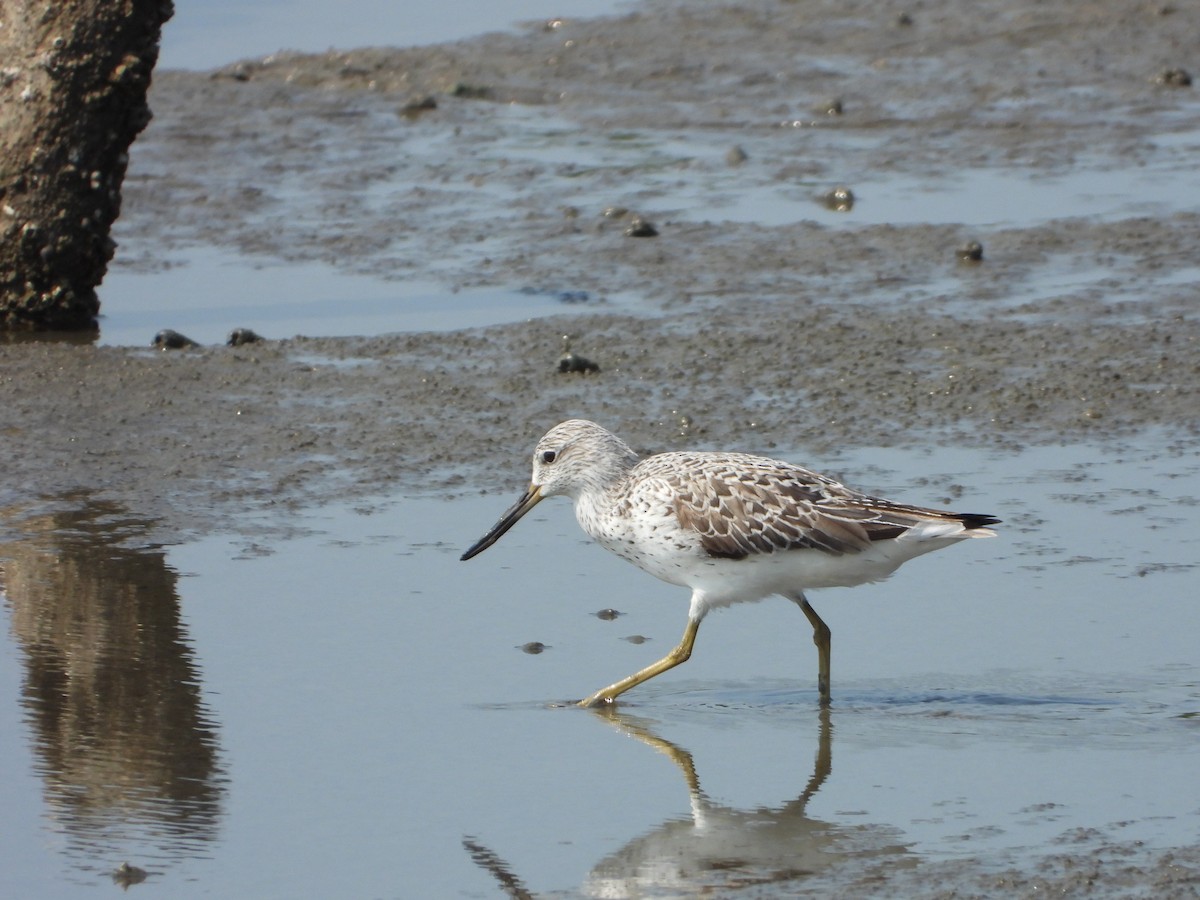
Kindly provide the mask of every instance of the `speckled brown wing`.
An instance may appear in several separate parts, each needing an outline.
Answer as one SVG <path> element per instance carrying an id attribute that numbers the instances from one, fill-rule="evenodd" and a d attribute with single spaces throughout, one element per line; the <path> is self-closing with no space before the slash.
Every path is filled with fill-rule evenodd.
<path id="1" fill-rule="evenodd" d="M 799 549 L 814 549 L 837 555 L 865 550 L 875 541 L 894 538 L 936 512 L 879 501 L 851 490 L 837 482 L 802 468 L 746 456 L 733 465 L 696 463 L 687 480 L 676 483 L 675 512 L 681 526 L 698 534 L 703 548 L 713 558 L 742 559 L 752 555 Z"/>

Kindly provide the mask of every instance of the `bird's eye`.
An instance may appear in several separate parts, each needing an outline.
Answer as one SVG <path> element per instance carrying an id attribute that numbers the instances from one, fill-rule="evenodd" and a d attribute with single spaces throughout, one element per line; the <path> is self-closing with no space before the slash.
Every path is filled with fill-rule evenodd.
<path id="1" fill-rule="evenodd" d="M 556 452 L 553 450 L 547 450 L 542 453 L 541 458 L 544 463 L 548 464 L 554 462 L 557 456 Z"/>

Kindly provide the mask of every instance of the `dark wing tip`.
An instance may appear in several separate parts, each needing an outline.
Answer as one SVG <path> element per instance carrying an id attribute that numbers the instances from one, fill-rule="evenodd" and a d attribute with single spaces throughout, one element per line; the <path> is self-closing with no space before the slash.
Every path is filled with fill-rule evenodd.
<path id="1" fill-rule="evenodd" d="M 987 514 L 960 513 L 955 516 L 963 523 L 964 527 L 968 530 L 987 527 L 992 525 L 999 524 L 1002 520 L 995 516 Z"/>

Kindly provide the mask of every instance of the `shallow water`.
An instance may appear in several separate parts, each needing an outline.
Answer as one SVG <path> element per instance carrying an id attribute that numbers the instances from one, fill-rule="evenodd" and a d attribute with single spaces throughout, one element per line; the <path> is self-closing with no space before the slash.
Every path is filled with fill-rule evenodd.
<path id="1" fill-rule="evenodd" d="M 387 44 L 405 46 L 451 41 L 490 31 L 509 31 L 515 23 L 569 16 L 613 14 L 626 5 L 617 0 L 508 0 L 503 5 L 485 0 L 456 0 L 423 6 L 415 16 L 412 7 L 383 0 L 271 0 L 267 2 L 245 3 L 211 0 L 203 4 L 179 4 L 163 31 L 160 64 L 163 68 L 210 69 L 238 59 L 260 57 L 285 49 L 319 53 L 331 49 Z"/>
<path id="2" fill-rule="evenodd" d="M 381 497 L 369 504 L 244 519 L 242 533 L 154 547 L 140 513 L 73 496 L 6 513 L 0 544 L 6 628 L 0 647 L 0 797 L 9 823 L 0 856 L 0 895 L 54 897 L 93 893 L 126 860 L 166 895 L 300 896 L 695 895 L 710 887 L 751 886 L 762 896 L 871 895 L 903 873 L 964 859 L 1034 871 L 1045 854 L 1194 846 L 1200 812 L 1192 786 L 1200 700 L 1196 595 L 1198 452 L 1151 437 L 1122 451 L 1060 446 L 1009 456 L 936 448 L 924 453 L 869 449 L 811 463 L 893 496 L 1001 515 L 1003 534 L 913 562 L 888 583 L 812 597 L 834 632 L 834 709 L 824 717 L 816 707 L 815 656 L 805 621 L 779 600 L 713 614 L 688 665 L 637 690 L 613 717 L 558 707 L 661 656 L 681 632 L 687 596 L 586 545 L 564 504 L 546 505 L 482 557 L 464 565 L 457 556 L 512 500 L 506 491 L 473 498 Z M 480 259 L 513 244 L 550 252 L 564 205 L 576 206 L 585 231 L 608 203 L 630 204 L 665 223 L 725 222 L 770 228 L 811 221 L 844 235 L 880 223 L 962 224 L 999 261 L 1007 228 L 1123 221 L 1189 212 L 1194 101 L 1180 100 L 1178 116 L 1143 116 L 1138 154 L 1077 153 L 1050 165 L 1036 153 L 1003 164 L 946 150 L 929 163 L 872 165 L 884 130 L 760 120 L 761 130 L 703 120 L 694 128 L 583 128 L 549 107 L 446 103 L 437 120 L 397 116 L 398 97 L 312 95 L 236 114 L 215 102 L 156 107 L 156 124 L 133 149 L 118 256 L 103 289 L 102 344 L 145 344 L 163 326 L 212 344 L 238 325 L 275 337 L 471 327 L 563 311 L 579 269 L 563 264 L 552 282 L 504 271 L 501 290 L 464 288 Z M 1113 252 L 1103 242 L 975 268 L 958 267 L 939 232 L 940 265 L 918 262 L 892 302 L 918 303 L 992 280 L 1002 306 L 1077 296 L 1104 303 L 1192 290 L 1199 271 L 1185 255 L 1146 267 L 1162 247 Z M 182 17 L 169 25 L 162 65 L 210 66 L 277 48 L 423 41 L 410 33 L 366 40 L 322 30 L 317 45 L 239 22 L 238 34 L 271 34 L 271 45 L 240 49 L 197 32 L 190 62 L 170 48 Z M 429 189 L 409 245 L 373 250 L 415 184 Z M 828 161 L 814 180 L 780 169 L 780 134 L 799 156 Z M 816 194 L 842 180 L 860 197 L 851 213 L 825 210 Z M 650 277 L 621 305 L 651 304 L 673 286 Z M 734 142 L 749 152 L 740 168 L 724 162 Z M 471 31 L 503 26 L 466 16 Z M 504 473 L 514 494 L 526 473 Z"/>
<path id="3" fill-rule="evenodd" d="M 100 345 L 145 346 L 165 324 L 201 344 L 223 344 L 233 327 L 249 328 L 266 337 L 277 339 L 299 335 L 328 337 L 385 334 L 399 331 L 422 332 L 485 327 L 517 320 L 594 310 L 637 311 L 638 303 L 615 292 L 599 296 L 583 291 L 558 291 L 497 287 L 450 290 L 433 281 L 417 279 L 387 279 L 345 272 L 320 263 L 255 261 L 232 251 L 195 247 L 180 255 L 176 265 L 162 271 L 134 272 L 118 269 L 105 279 L 105 296 L 113 298 L 100 315 Z"/>
<path id="4" fill-rule="evenodd" d="M 862 228 L 951 228 L 983 243 L 996 268 L 954 266 L 951 245 L 935 260 L 912 250 L 901 282 L 863 296 L 872 303 L 929 303 L 969 294 L 959 313 L 978 309 L 978 294 L 1002 272 L 985 307 L 1010 309 L 1018 304 L 1083 297 L 1106 303 L 1160 296 L 1196 287 L 1197 267 L 1170 254 L 1154 269 L 1154 249 L 1128 256 L 1097 247 L 1038 259 L 1028 251 L 1006 257 L 991 248 L 1015 229 L 1073 230 L 1068 220 L 1115 224 L 1192 212 L 1187 184 L 1199 136 L 1168 116 L 1148 124 L 1138 165 L 1094 151 L 1057 170 L 1039 160 L 1003 166 L 972 166 L 955 157 L 932 169 L 879 166 L 878 153 L 891 137 L 886 130 L 818 122 L 794 134 L 775 122 L 686 129 L 612 128 L 570 119 L 552 105 L 444 102 L 436 117 L 411 121 L 397 114 L 398 97 L 362 93 L 298 93 L 296 100 L 227 98 L 204 105 L 169 94 L 156 102 L 156 122 L 132 149 L 125 208 L 114 232 L 121 248 L 102 286 L 99 342 L 112 345 L 144 345 L 162 328 L 173 328 L 204 344 L 221 342 L 234 327 L 251 327 L 268 336 L 368 334 L 477 327 L 612 304 L 621 309 L 652 308 L 677 292 L 668 280 L 618 281 L 614 270 L 598 280 L 586 264 L 603 244 L 600 232 L 620 235 L 624 220 L 606 221 L 600 211 L 615 206 L 645 213 L 661 227 L 679 230 L 717 222 L 729 236 L 751 228 L 778 230 L 811 226 L 843 236 L 848 247 L 859 244 Z M 525 256 L 554 256 L 548 234 L 589 234 L 548 274 L 529 271 Z M 792 176 L 779 166 L 793 154 L 827 160 L 822 178 Z M 857 199 L 850 211 L 831 211 L 819 198 L 839 182 L 851 186 Z M 814 293 L 821 296 L 822 263 L 797 261 Z M 875 263 L 850 256 L 836 270 L 838 280 Z M 750 154 L 743 165 L 727 165 L 724 154 L 735 144 Z M 702 295 L 710 288 L 701 272 L 681 288 Z M 577 294 L 586 285 L 590 303 L 567 305 L 552 298 Z"/>
<path id="5" fill-rule="evenodd" d="M 460 498 L 381 497 L 376 503 L 247 521 L 246 536 L 215 536 L 171 547 L 147 546 L 137 514 L 76 496 L 7 514 L 1 551 L 7 627 L 0 655 L 0 782 L 9 836 L 0 850 L 0 886 L 6 896 L 89 896 L 126 860 L 169 896 L 493 896 L 516 885 L 535 894 L 689 896 L 706 886 L 757 883 L 764 896 L 836 890 L 874 873 L 971 856 L 995 865 L 1121 841 L 1162 849 L 1194 841 L 1200 815 L 1192 789 L 1200 696 L 1196 563 L 1200 529 L 1200 452 L 1152 441 L 1117 452 L 1074 446 L 999 455 L 957 450 L 865 450 L 814 463 L 872 491 L 1002 516 L 1001 538 L 968 543 L 911 563 L 888 583 L 812 595 L 834 633 L 833 708 L 826 719 L 816 705 L 814 647 L 793 605 L 773 600 L 715 613 L 704 623 L 693 660 L 632 693 L 614 717 L 560 706 L 662 655 L 682 631 L 687 592 L 654 580 L 584 541 L 565 502 L 547 503 L 480 558 L 461 564 L 457 556 L 508 504 L 507 492 Z M 548 645 L 540 655 L 521 651 L 531 640 Z M 611 606 L 623 614 L 609 621 L 594 614 Z"/>

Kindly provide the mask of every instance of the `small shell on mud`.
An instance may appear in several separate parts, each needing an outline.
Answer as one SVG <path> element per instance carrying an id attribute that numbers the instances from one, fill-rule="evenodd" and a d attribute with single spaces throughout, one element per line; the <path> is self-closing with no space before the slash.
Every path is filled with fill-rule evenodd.
<path id="1" fill-rule="evenodd" d="M 981 243 L 977 241 L 969 241 L 959 246 L 956 250 L 956 256 L 959 261 L 965 263 L 977 263 L 983 261 L 983 248 Z"/>
<path id="2" fill-rule="evenodd" d="M 1181 68 L 1170 68 L 1163 71 L 1156 76 L 1155 82 L 1161 85 L 1179 88 L 1192 86 L 1192 78 L 1188 72 Z"/>
<path id="3" fill-rule="evenodd" d="M 438 108 L 437 100 L 432 94 L 420 97 L 415 97 L 411 99 L 402 106 L 399 111 L 401 115 L 411 119 L 415 118 L 423 113 L 435 110 Z"/>
<path id="4" fill-rule="evenodd" d="M 154 336 L 151 346 L 161 350 L 195 348 L 201 345 L 173 329 L 163 329 Z"/>
<path id="5" fill-rule="evenodd" d="M 636 214 L 630 221 L 629 225 L 625 228 L 624 232 L 625 236 L 640 238 L 656 237 L 658 234 L 657 228 L 649 221 Z"/>
<path id="6" fill-rule="evenodd" d="M 558 366 L 558 372 L 568 374 L 585 374 L 596 373 L 600 371 L 600 366 L 596 363 L 587 358 L 569 351 L 559 357 Z"/>
<path id="7" fill-rule="evenodd" d="M 843 184 L 829 190 L 820 197 L 821 201 L 828 209 L 839 212 L 850 211 L 853 207 L 856 199 L 851 189 Z"/>
<path id="8" fill-rule="evenodd" d="M 145 870 L 126 862 L 124 862 L 111 873 L 112 880 L 121 887 L 126 888 L 132 885 L 141 883 L 146 880 L 148 874 Z"/>
<path id="9" fill-rule="evenodd" d="M 458 82 L 452 88 L 449 93 L 454 97 L 464 99 L 485 100 L 492 99 L 494 95 L 493 89 L 487 85 L 464 82 Z"/>
<path id="10" fill-rule="evenodd" d="M 265 340 L 253 330 L 246 328 L 235 328 L 230 334 L 227 341 L 227 346 L 240 346 L 245 344 L 256 343 Z"/>
<path id="11" fill-rule="evenodd" d="M 599 365 L 587 358 L 573 352 L 571 348 L 572 334 L 563 335 L 563 351 L 558 362 L 558 372 L 568 374 L 588 374 L 601 371 Z"/>

